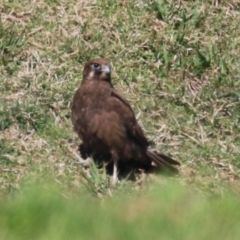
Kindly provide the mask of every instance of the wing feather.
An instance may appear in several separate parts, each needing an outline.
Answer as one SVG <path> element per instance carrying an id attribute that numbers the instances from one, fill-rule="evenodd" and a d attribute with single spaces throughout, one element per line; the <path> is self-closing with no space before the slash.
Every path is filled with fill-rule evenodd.
<path id="1" fill-rule="evenodd" d="M 124 111 L 119 111 L 119 113 L 125 113 L 120 117 L 122 118 L 121 122 L 125 124 L 125 128 L 126 128 L 129 135 L 131 137 L 135 140 L 136 143 L 143 147 L 147 147 L 149 145 L 147 140 L 143 133 L 142 129 L 139 125 L 135 117 L 135 115 L 128 101 L 122 96 L 114 89 L 113 89 L 111 94 L 113 99 L 116 99 L 112 101 L 114 105 L 115 106 L 119 105 L 119 108 L 126 108 L 122 110 Z"/>

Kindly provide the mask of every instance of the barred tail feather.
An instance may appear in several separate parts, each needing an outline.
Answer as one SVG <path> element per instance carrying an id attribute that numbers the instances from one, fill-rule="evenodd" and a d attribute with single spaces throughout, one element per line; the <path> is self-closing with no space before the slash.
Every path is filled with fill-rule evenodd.
<path id="1" fill-rule="evenodd" d="M 160 166 L 167 169 L 175 171 L 178 171 L 176 167 L 173 165 L 179 165 L 181 164 L 177 161 L 161 153 L 155 151 L 149 148 L 147 150 L 147 155 L 153 162 L 159 166 Z"/>

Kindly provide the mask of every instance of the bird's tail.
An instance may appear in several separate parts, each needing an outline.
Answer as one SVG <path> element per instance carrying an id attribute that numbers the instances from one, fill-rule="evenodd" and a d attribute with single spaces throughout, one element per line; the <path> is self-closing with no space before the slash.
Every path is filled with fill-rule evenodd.
<path id="1" fill-rule="evenodd" d="M 167 156 L 152 149 L 148 148 L 147 151 L 147 156 L 158 166 L 164 168 L 162 169 L 167 169 L 173 171 L 178 171 L 178 169 L 174 166 L 178 165 L 180 166 L 181 164 L 177 161 Z"/>

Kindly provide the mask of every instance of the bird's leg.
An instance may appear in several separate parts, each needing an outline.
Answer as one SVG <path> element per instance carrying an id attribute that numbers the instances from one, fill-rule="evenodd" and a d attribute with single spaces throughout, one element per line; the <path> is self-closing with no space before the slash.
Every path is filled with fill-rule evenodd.
<path id="1" fill-rule="evenodd" d="M 113 160 L 113 177 L 112 181 L 113 185 L 116 185 L 118 181 L 118 175 L 117 177 L 118 173 L 118 169 L 117 168 L 118 164 L 118 160 L 119 159 L 115 158 Z"/>

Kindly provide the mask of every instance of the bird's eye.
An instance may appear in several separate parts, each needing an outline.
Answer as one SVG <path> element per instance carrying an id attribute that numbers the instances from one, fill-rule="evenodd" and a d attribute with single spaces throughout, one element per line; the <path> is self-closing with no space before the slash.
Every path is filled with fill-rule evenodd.
<path id="1" fill-rule="evenodd" d="M 96 63 L 94 63 L 93 66 L 95 69 L 99 69 L 100 68 L 100 64 Z"/>

